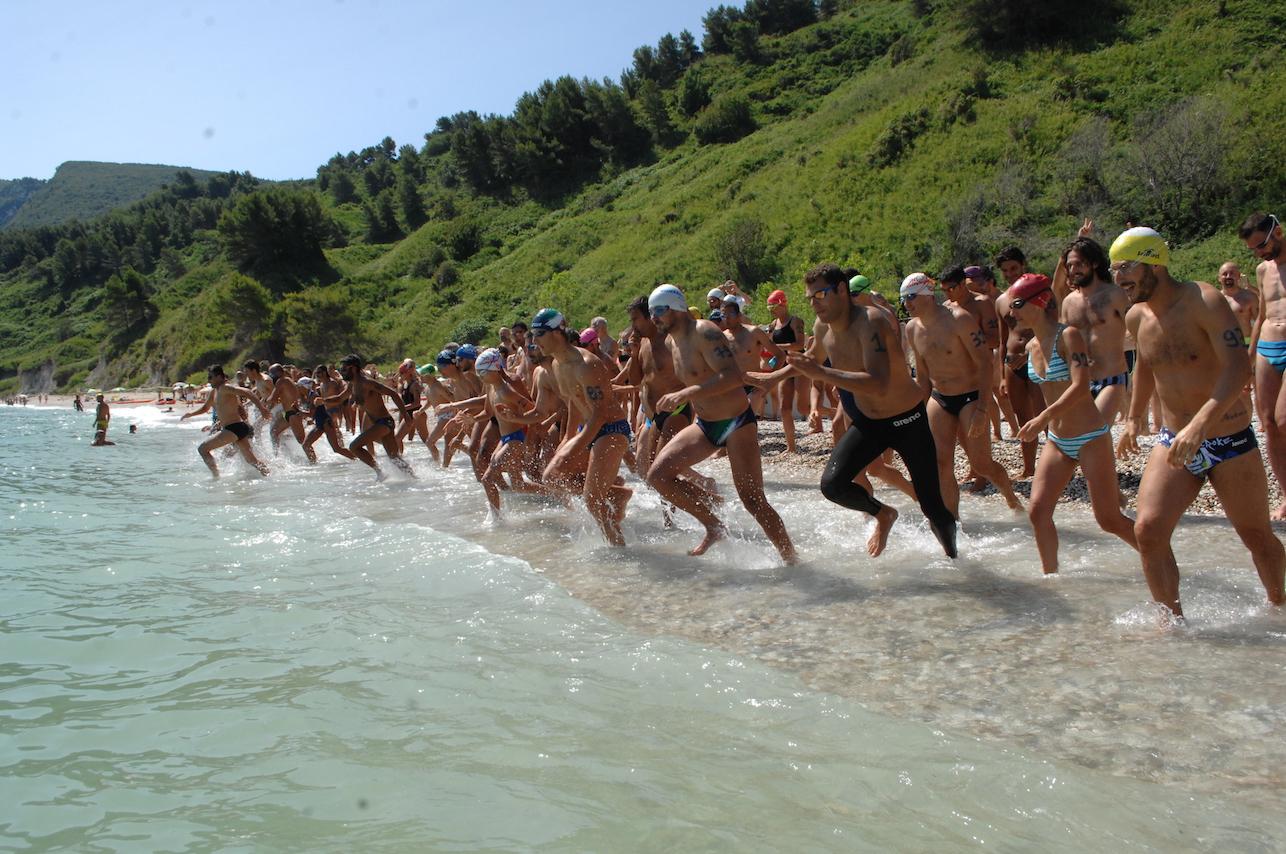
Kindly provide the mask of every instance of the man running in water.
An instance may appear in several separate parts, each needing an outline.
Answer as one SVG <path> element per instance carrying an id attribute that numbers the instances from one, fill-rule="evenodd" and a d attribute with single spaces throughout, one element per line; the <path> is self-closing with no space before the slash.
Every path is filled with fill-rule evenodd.
<path id="1" fill-rule="evenodd" d="M 1269 601 L 1277 606 L 1286 601 L 1282 583 L 1286 572 L 1286 552 L 1272 529 L 1268 512 L 1268 486 L 1242 390 L 1249 375 L 1249 361 L 1237 320 L 1219 292 L 1205 283 L 1176 281 L 1169 275 L 1169 248 L 1153 229 L 1138 226 L 1121 234 L 1110 248 L 1115 281 L 1133 301 L 1126 320 L 1137 345 L 1136 383 L 1128 418 L 1117 448 L 1120 454 L 1136 453 L 1146 406 L 1154 387 L 1160 396 L 1163 423 L 1156 446 L 1151 451 L 1139 485 L 1135 530 L 1144 573 L 1153 598 L 1181 618 L 1180 577 L 1170 540 L 1179 521 L 1208 478 L 1223 506 L 1226 516 L 1250 552 Z"/>
<path id="2" fill-rule="evenodd" d="M 369 425 L 350 442 L 349 449 L 356 457 L 375 471 L 378 479 L 382 481 L 385 477 L 370 450 L 375 442 L 380 442 L 392 463 L 409 476 L 414 477 L 414 473 L 409 464 L 401 457 L 395 434 L 395 423 L 382 399 L 387 396 L 393 400 L 404 418 L 411 417 L 398 391 L 364 375 L 360 357 L 351 353 L 340 362 L 340 374 L 348 385 L 344 391 L 333 397 L 318 398 L 327 407 L 337 406 L 345 400 L 352 400 L 370 420 Z"/>
<path id="3" fill-rule="evenodd" d="M 311 448 L 324 434 L 333 452 L 353 461 L 357 457 L 343 445 L 339 432 L 338 416 L 323 403 L 324 398 L 341 396 L 344 389 L 343 384 L 332 375 L 328 366 L 323 364 L 316 366 L 313 376 L 316 387 L 312 410 L 313 426 L 303 443 L 304 448 L 310 455 L 310 459 L 315 459 L 315 453 Z"/>
<path id="4" fill-rule="evenodd" d="M 852 479 L 887 448 L 894 447 L 907 468 L 921 508 L 948 558 L 956 558 L 956 519 L 943 500 L 938 471 L 936 447 L 930 427 L 922 391 L 910 375 L 902 349 L 901 332 L 880 309 L 854 307 L 843 272 L 835 264 L 822 264 L 805 274 L 805 292 L 817 316 L 812 350 L 790 357 L 791 367 L 808 377 L 828 381 L 837 386 L 842 406 L 852 423 L 833 450 L 822 477 L 821 490 L 826 498 L 847 508 L 867 513 L 876 519 L 876 530 L 868 541 L 868 554 L 876 557 L 884 551 L 889 532 L 899 513 L 878 501 Z M 933 294 L 933 283 L 923 272 L 904 279 L 902 293 Z"/>
<path id="5" fill-rule="evenodd" d="M 309 463 L 316 463 L 317 459 L 315 452 L 307 445 L 304 424 L 306 419 L 301 401 L 302 394 L 299 387 L 294 380 L 284 375 L 283 365 L 273 363 L 268 370 L 268 375 L 271 391 L 265 402 L 271 412 L 280 407 L 282 416 L 272 423 L 270 438 L 275 452 L 279 451 L 281 434 L 289 428 L 303 448 Z"/>
<path id="6" fill-rule="evenodd" d="M 1091 363 L 1091 393 L 1110 426 L 1130 402 L 1129 375 L 1125 354 L 1126 325 L 1125 316 L 1131 302 L 1122 289 L 1113 282 L 1107 254 L 1100 245 L 1088 236 L 1094 224 L 1087 220 L 1076 239 L 1064 250 L 1053 280 L 1053 289 L 1061 310 L 1061 321 L 1088 334 Z"/>
<path id="7" fill-rule="evenodd" d="M 1021 510 L 1022 506 L 1003 467 L 992 458 L 987 428 L 993 369 L 991 352 L 987 341 L 972 315 L 962 309 L 939 305 L 934 299 L 932 287 L 926 292 L 914 275 L 901 294 L 901 300 L 912 318 L 906 328 L 906 338 L 915 359 L 917 383 L 929 399 L 927 413 L 936 446 L 940 483 L 948 509 L 959 519 L 959 488 L 954 476 L 954 452 L 958 437 L 972 468 L 993 483 L 1013 510 Z"/>
<path id="8" fill-rule="evenodd" d="M 211 396 L 208 404 L 213 407 L 216 422 L 222 427 L 198 446 L 198 453 L 217 480 L 219 471 L 211 453 L 215 449 L 234 443 L 244 459 L 264 476 L 269 474 L 269 468 L 255 457 L 252 446 L 253 428 L 242 419 L 239 399 L 249 400 L 267 417 L 269 410 L 257 394 L 228 383 L 222 365 L 213 365 L 208 369 L 207 378 L 211 388 Z M 205 411 L 207 406 L 184 414 L 180 421 Z"/>
<path id="9" fill-rule="evenodd" d="M 706 531 L 703 540 L 688 554 L 703 555 L 715 542 L 728 536 L 726 528 L 714 512 L 710 495 L 681 475 L 722 448 L 726 448 L 734 485 L 740 499 L 788 565 L 797 561 L 796 552 L 780 516 L 769 503 L 764 491 L 756 417 L 743 387 L 744 376 L 729 341 L 713 322 L 693 319 L 681 290 L 669 284 L 656 287 L 648 298 L 649 315 L 658 330 L 667 336 L 666 344 L 678 379 L 687 385 L 663 396 L 655 403 L 658 411 L 673 411 L 685 405 L 691 408 L 695 421 L 680 431 L 656 456 L 646 479 L 667 501 L 696 518 Z"/>
<path id="10" fill-rule="evenodd" d="M 556 310 L 547 308 L 540 311 L 530 324 L 530 333 L 539 349 L 552 359 L 551 370 L 565 406 L 564 441 L 547 465 L 542 479 L 545 484 L 569 492 L 583 480 L 582 494 L 588 508 L 610 545 L 623 546 L 625 542 L 621 527 L 627 503 L 632 493 L 617 476 L 628 447 L 631 430 L 621 401 L 612 386 L 612 375 L 597 356 L 575 345 L 569 339 L 564 316 Z"/>
<path id="11" fill-rule="evenodd" d="M 1286 488 L 1286 395 L 1282 395 L 1283 373 L 1286 369 L 1286 246 L 1281 223 L 1275 215 L 1257 212 L 1250 215 L 1240 226 L 1239 235 L 1248 247 L 1261 261 L 1256 270 L 1256 281 L 1259 292 L 1258 315 L 1251 334 L 1250 355 L 1254 362 L 1255 401 L 1260 421 L 1265 433 L 1267 458 L 1279 484 Z M 1286 520 L 1286 501 L 1271 514 L 1274 520 Z"/>

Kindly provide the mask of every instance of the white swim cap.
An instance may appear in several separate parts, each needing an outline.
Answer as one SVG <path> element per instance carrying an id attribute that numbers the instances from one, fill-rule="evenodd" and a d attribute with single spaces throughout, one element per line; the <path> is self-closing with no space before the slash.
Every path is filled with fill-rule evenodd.
<path id="1" fill-rule="evenodd" d="M 934 295 L 934 289 L 933 281 L 925 274 L 921 272 L 917 272 L 909 275 L 904 279 L 900 287 L 900 296 L 904 297 L 910 295 L 917 294 L 923 294 Z"/>
<path id="2" fill-rule="evenodd" d="M 501 371 L 504 366 L 505 360 L 503 356 L 497 348 L 487 348 L 480 353 L 475 362 L 475 369 L 479 374 L 494 371 Z"/>
<path id="3" fill-rule="evenodd" d="M 688 309 L 687 302 L 681 290 L 673 284 L 662 284 L 653 290 L 649 297 L 648 302 L 649 313 L 653 316 L 657 315 L 659 309 L 671 310 L 685 313 Z"/>
<path id="4" fill-rule="evenodd" d="M 726 293 L 719 288 L 712 288 L 707 294 L 707 299 L 716 299 L 722 302 Z"/>

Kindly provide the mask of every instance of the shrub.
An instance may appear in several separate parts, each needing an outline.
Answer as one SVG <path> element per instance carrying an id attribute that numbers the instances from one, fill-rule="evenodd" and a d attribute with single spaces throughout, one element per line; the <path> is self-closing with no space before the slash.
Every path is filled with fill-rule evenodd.
<path id="1" fill-rule="evenodd" d="M 451 333 L 450 340 L 463 344 L 470 344 L 477 345 L 483 342 L 491 332 L 491 324 L 479 319 L 468 319 L 460 322 Z"/>
<path id="2" fill-rule="evenodd" d="M 915 139 L 927 129 L 929 120 L 928 109 L 922 108 L 916 112 L 904 114 L 893 121 L 877 139 L 867 156 L 868 163 L 874 167 L 879 168 L 895 164 L 912 145 Z"/>
<path id="3" fill-rule="evenodd" d="M 757 129 L 751 112 L 749 103 L 743 96 L 727 95 L 716 100 L 699 114 L 693 128 L 694 133 L 701 144 L 730 143 L 742 138 Z"/>
<path id="4" fill-rule="evenodd" d="M 718 276 L 732 279 L 747 290 L 753 291 L 760 283 L 771 280 L 781 269 L 769 240 L 765 224 L 760 220 L 748 216 L 735 219 L 715 237 L 714 246 Z"/>

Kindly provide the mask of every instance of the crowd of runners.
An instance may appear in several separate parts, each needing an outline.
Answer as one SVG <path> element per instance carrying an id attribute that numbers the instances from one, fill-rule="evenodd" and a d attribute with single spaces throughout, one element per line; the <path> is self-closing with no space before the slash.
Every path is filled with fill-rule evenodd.
<path id="1" fill-rule="evenodd" d="M 1277 217 L 1255 212 L 1238 233 L 1259 261 L 1252 289 L 1231 260 L 1218 271 L 1218 286 L 1171 278 L 1168 244 L 1150 227 L 1127 227 L 1105 251 L 1087 220 L 1049 275 L 1029 270 L 1019 247 L 1004 248 L 994 259 L 1004 290 L 987 264 L 951 268 L 936 278 L 914 272 L 899 285 L 900 312 L 856 270 L 821 263 L 803 277 L 811 326 L 779 290 L 767 295 L 768 324 L 749 320 L 751 302 L 732 281 L 709 291 L 698 307 L 677 286 L 665 283 L 623 307 L 630 326 L 615 337 L 601 316 L 580 331 L 555 307 L 503 328 L 487 348 L 448 343 L 425 365 L 406 359 L 389 378 L 354 354 L 311 370 L 248 361 L 230 378 L 221 366 L 211 366 L 207 401 L 184 419 L 211 412 L 210 436 L 198 447 L 201 458 L 218 477 L 213 450 L 230 445 L 265 475 L 246 408 L 253 407 L 274 448 L 291 435 L 311 463 L 322 438 L 334 453 L 384 474 L 375 448 L 409 477 L 406 443 L 422 441 L 437 464 L 465 454 L 492 510 L 500 512 L 503 493 L 532 492 L 566 502 L 582 500 L 610 545 L 625 546 L 622 524 L 632 494 L 621 467 L 661 495 L 663 514 L 689 513 L 704 533 L 690 553 L 699 556 L 726 535 L 716 482 L 693 467 L 714 455 L 726 456 L 737 496 L 788 565 L 798 559 L 791 536 L 764 491 L 757 423 L 769 410 L 781 420 L 787 454 L 797 447 L 797 411 L 809 431 L 822 432 L 829 417 L 833 448 L 819 485 L 825 499 L 875 519 L 867 550 L 873 558 L 883 552 L 899 512 L 877 498 L 871 478 L 914 498 L 947 557 L 956 558 L 961 492 L 953 466 L 957 444 L 971 465 L 966 487 L 977 492 L 990 482 L 1014 511 L 1026 511 L 1045 573 L 1058 571 L 1057 503 L 1079 467 L 1099 526 L 1137 550 L 1153 599 L 1182 616 L 1172 534 L 1205 481 L 1211 482 L 1229 521 L 1248 549 L 1270 602 L 1282 605 L 1286 552 L 1271 526 L 1267 479 L 1251 423 L 1257 409 L 1271 467 L 1280 484 L 1286 474 L 1286 397 L 1280 394 L 1286 362 L 1286 243 Z M 1115 459 L 1138 453 L 1140 435 L 1157 435 L 1142 475 L 1134 520 L 1123 513 Z M 1023 470 L 1012 475 L 991 454 L 1005 421 L 1022 446 Z M 1032 479 L 1025 509 L 1012 479 Z M 1271 515 L 1286 520 L 1286 505 Z"/>

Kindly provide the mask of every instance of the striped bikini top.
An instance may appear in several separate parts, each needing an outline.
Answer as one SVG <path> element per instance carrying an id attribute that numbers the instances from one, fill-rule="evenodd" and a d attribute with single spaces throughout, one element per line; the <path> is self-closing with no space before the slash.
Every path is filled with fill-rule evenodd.
<path id="1" fill-rule="evenodd" d="M 1052 354 L 1047 358 L 1046 374 L 1043 378 L 1038 374 L 1032 361 L 1028 360 L 1027 370 L 1030 380 L 1038 384 L 1049 382 L 1065 382 L 1070 380 L 1070 371 L 1068 365 L 1058 351 L 1058 343 L 1065 325 L 1060 323 L 1053 338 Z"/>

